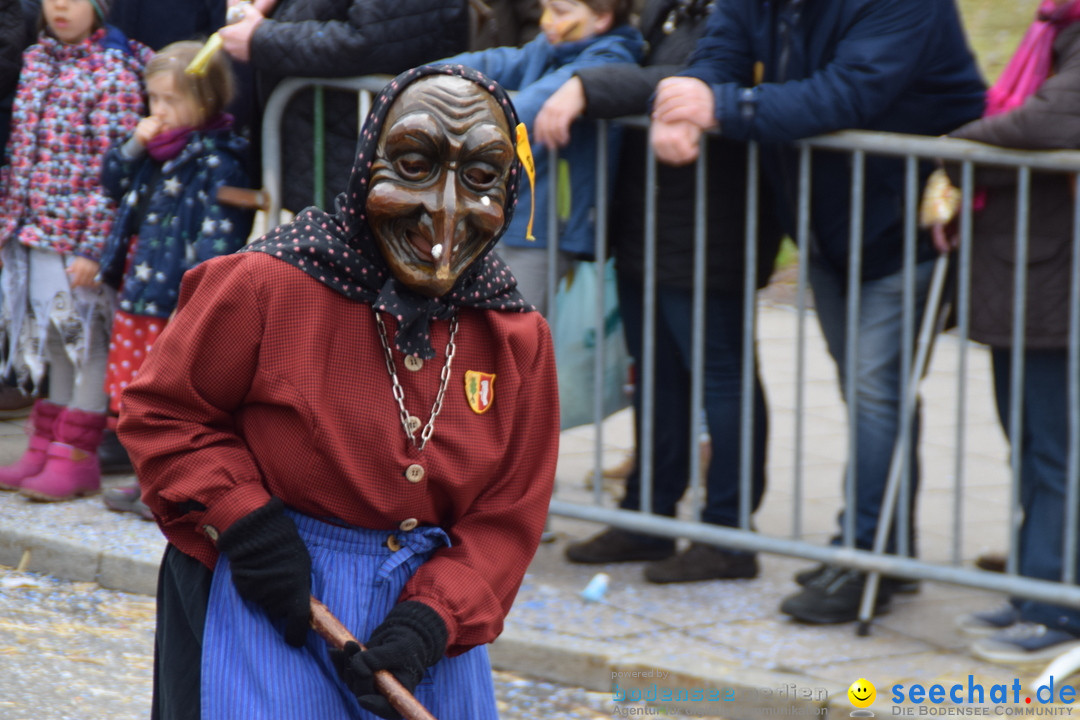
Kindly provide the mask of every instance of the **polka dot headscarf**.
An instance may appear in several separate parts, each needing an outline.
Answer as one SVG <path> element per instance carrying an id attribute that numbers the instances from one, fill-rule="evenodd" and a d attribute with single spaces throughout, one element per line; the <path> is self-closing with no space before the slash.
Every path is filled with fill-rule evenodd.
<path id="1" fill-rule="evenodd" d="M 511 133 L 519 121 L 507 94 L 498 84 L 474 70 L 458 65 L 427 65 L 404 72 L 389 83 L 375 99 L 358 141 L 357 156 L 346 191 L 337 197 L 334 215 L 313 207 L 305 209 L 291 222 L 275 229 L 240 252 L 262 252 L 289 263 L 341 294 L 394 316 L 399 323 L 394 342 L 400 352 L 430 360 L 436 354 L 430 344 L 430 320 L 451 318 L 459 307 L 518 312 L 534 311 L 517 290 L 516 281 L 506 264 L 491 251 L 512 218 L 522 166 L 515 161 L 508 182 L 504 225 L 474 262 L 461 275 L 447 295 L 431 299 L 409 290 L 393 276 L 367 223 L 365 210 L 372 160 L 391 104 L 409 84 L 432 73 L 458 76 L 478 84 L 493 95 L 506 114 Z"/>

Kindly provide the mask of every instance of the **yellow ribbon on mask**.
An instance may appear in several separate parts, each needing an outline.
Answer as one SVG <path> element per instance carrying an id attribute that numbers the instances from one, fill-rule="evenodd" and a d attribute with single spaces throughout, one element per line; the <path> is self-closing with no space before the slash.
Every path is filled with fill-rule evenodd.
<path id="1" fill-rule="evenodd" d="M 526 232 L 526 239 L 532 242 L 536 239 L 532 233 L 535 205 L 535 161 L 533 157 L 526 127 L 524 123 L 519 123 L 516 128 L 516 153 L 524 168 L 529 180 L 531 196 L 530 211 Z"/>

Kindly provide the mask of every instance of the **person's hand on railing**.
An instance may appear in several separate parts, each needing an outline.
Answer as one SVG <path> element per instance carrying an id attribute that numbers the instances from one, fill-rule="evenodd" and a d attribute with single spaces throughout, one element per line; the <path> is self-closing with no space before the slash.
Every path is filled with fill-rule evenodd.
<path id="1" fill-rule="evenodd" d="M 534 125 L 534 137 L 537 142 L 550 149 L 564 147 L 570 142 L 570 125 L 583 114 L 586 106 L 586 100 L 583 83 L 575 74 L 545 101 L 536 117 Z"/>
<path id="2" fill-rule="evenodd" d="M 700 144 L 703 132 L 699 127 L 687 121 L 680 121 L 672 123 L 653 121 L 650 125 L 649 135 L 652 148 L 660 162 L 670 165 L 679 166 L 688 164 L 697 159 L 700 149 Z"/>
<path id="3" fill-rule="evenodd" d="M 650 143 L 659 160 L 670 165 L 684 165 L 694 161 L 698 156 L 703 132 L 718 126 L 714 114 L 714 98 L 711 88 L 705 83 L 694 78 L 670 77 L 658 82 L 650 129 Z"/>
<path id="4" fill-rule="evenodd" d="M 700 79 L 685 77 L 667 77 L 658 83 L 651 117 L 653 121 L 672 124 L 684 121 L 691 123 L 703 131 L 719 127 L 715 115 L 715 99 L 711 87 Z"/>

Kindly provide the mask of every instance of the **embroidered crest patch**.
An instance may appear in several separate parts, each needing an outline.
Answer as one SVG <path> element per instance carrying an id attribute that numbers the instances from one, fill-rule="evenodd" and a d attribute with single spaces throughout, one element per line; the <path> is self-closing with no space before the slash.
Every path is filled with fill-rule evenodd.
<path id="1" fill-rule="evenodd" d="M 493 402 L 493 387 L 496 376 L 491 373 L 467 370 L 464 377 L 466 395 L 469 405 L 476 414 L 483 414 L 490 408 Z"/>

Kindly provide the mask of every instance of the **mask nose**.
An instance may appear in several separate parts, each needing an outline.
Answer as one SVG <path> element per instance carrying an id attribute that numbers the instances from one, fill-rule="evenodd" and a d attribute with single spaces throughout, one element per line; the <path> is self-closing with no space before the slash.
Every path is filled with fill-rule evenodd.
<path id="1" fill-rule="evenodd" d="M 441 180 L 440 187 L 435 195 L 435 207 L 431 208 L 433 252 L 437 280 L 447 280 L 450 276 L 450 262 L 455 246 L 455 238 L 459 208 L 457 200 L 456 175 L 456 165 L 451 163 Z M 441 245 L 441 253 L 435 249 Z"/>

